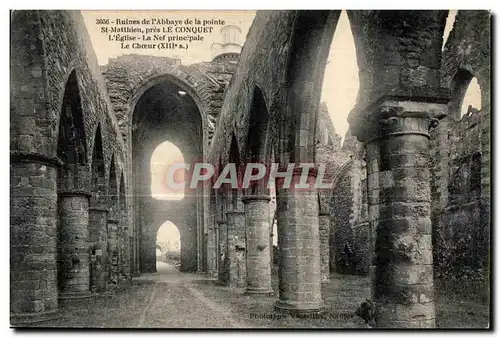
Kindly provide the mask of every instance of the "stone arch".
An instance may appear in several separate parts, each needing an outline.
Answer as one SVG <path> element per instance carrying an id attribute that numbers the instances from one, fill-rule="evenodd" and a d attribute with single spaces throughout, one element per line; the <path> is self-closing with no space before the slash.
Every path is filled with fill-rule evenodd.
<path id="1" fill-rule="evenodd" d="M 178 72 L 175 74 L 168 73 L 159 75 L 155 74 L 143 80 L 132 89 L 132 94 L 129 100 L 129 109 L 128 116 L 130 121 L 132 121 L 132 117 L 135 111 L 136 106 L 142 96 L 151 88 L 164 82 L 168 82 L 180 88 L 188 94 L 194 101 L 199 111 L 202 124 L 203 136 L 202 134 L 203 144 L 203 154 L 207 153 L 207 148 L 208 132 L 207 128 L 208 124 L 208 113 L 209 109 L 208 104 L 203 98 L 196 88 L 187 79 L 188 75 L 183 73 Z"/>
<path id="2" fill-rule="evenodd" d="M 57 157 L 62 160 L 63 164 L 59 171 L 58 184 L 58 189 L 82 189 L 86 188 L 88 174 L 87 169 L 87 156 L 86 137 L 80 92 L 77 80 L 76 72 L 74 69 L 69 76 L 64 91 L 61 108 L 57 149 Z"/>
<path id="3" fill-rule="evenodd" d="M 460 120 L 461 116 L 461 108 L 467 91 L 474 76 L 470 71 L 463 68 L 459 68 L 454 75 L 450 84 L 450 89 L 452 94 L 452 98 L 448 107 L 448 112 L 451 118 L 456 120 Z"/>
<path id="4" fill-rule="evenodd" d="M 315 133 L 317 113 L 320 105 L 321 90 L 326 63 L 331 43 L 340 11 L 297 11 L 287 67 L 285 82 L 288 88 L 286 99 L 286 120 L 290 121 L 284 136 L 287 140 L 285 146 L 280 152 L 290 153 L 290 162 L 314 162 L 315 152 Z"/>
<path id="5" fill-rule="evenodd" d="M 454 24 L 445 45 L 443 52 L 441 71 L 441 86 L 452 89 L 454 88 L 452 82 L 459 73 L 461 69 L 468 71 L 477 79 L 482 92 L 481 103 L 482 108 L 489 107 L 490 101 L 490 55 L 491 48 L 490 45 L 491 15 L 490 11 L 480 10 L 459 10 L 456 15 Z"/>
<path id="6" fill-rule="evenodd" d="M 58 192 L 58 202 L 57 259 L 59 298 L 64 299 L 72 294 L 86 295 L 89 291 L 89 277 L 87 244 L 89 235 L 88 225 L 89 221 L 89 210 L 88 173 L 86 139 L 80 92 L 75 71 L 73 70 L 68 77 L 62 96 L 62 100 L 57 145 L 57 155 L 63 164 L 59 169 L 57 184 Z"/>
<path id="7" fill-rule="evenodd" d="M 250 163 L 260 163 L 268 166 L 270 165 L 269 161 L 271 156 L 270 148 L 272 143 L 269 139 L 269 110 L 263 93 L 257 85 L 254 88 L 253 97 L 250 112 L 249 123 L 246 141 L 246 145 L 247 149 L 245 162 Z M 262 179 L 258 182 L 253 181 L 249 189 L 249 193 L 254 194 L 263 193 L 267 190 Z"/>

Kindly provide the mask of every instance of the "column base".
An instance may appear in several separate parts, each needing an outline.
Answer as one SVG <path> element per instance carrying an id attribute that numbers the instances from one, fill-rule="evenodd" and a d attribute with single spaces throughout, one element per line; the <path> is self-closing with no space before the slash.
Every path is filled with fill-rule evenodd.
<path id="1" fill-rule="evenodd" d="M 62 312 L 58 309 L 59 310 L 52 311 L 32 313 L 18 314 L 10 314 L 10 321 L 11 327 L 22 327 L 37 323 L 55 320 L 62 317 Z"/>
<path id="2" fill-rule="evenodd" d="M 246 295 L 266 295 L 270 296 L 274 294 L 274 291 L 271 289 L 267 288 L 263 289 L 251 288 L 252 289 L 247 288 L 244 293 Z"/>
<path id="3" fill-rule="evenodd" d="M 59 303 L 60 305 L 63 301 L 66 305 L 66 303 L 79 300 L 91 298 L 93 294 L 89 291 L 77 291 L 75 292 L 63 292 L 59 294 Z"/>
<path id="4" fill-rule="evenodd" d="M 308 317 L 317 316 L 322 314 L 327 310 L 323 302 L 285 302 L 278 300 L 275 305 L 274 309 L 278 312 L 289 314 L 293 317 Z"/>

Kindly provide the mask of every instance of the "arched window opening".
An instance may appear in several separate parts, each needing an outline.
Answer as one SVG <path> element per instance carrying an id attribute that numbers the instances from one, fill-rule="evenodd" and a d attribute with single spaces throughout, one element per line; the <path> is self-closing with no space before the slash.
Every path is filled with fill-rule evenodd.
<path id="1" fill-rule="evenodd" d="M 473 77 L 469 84 L 463 100 L 461 108 L 460 117 L 462 117 L 471 113 L 481 110 L 481 91 L 476 77 Z"/>
<path id="2" fill-rule="evenodd" d="M 354 40 L 349 20 L 346 11 L 342 10 L 338 21 L 331 45 L 325 72 L 322 91 L 321 101 L 325 102 L 333 125 L 333 131 L 339 135 L 342 142 L 349 126 L 347 121 L 347 117 L 349 113 L 355 106 L 359 88 L 359 71 Z M 334 135 L 327 135 L 333 138 Z"/>
<path id="3" fill-rule="evenodd" d="M 154 151 L 151 158 L 151 194 L 154 199 L 163 200 L 180 200 L 184 198 L 184 188 L 179 187 L 179 184 L 185 182 L 185 169 L 176 166 L 184 162 L 184 157 L 178 147 L 167 141 L 159 145 Z"/>
<path id="4" fill-rule="evenodd" d="M 180 233 L 176 225 L 169 221 L 167 221 L 162 224 L 158 230 L 156 240 L 156 249 L 161 248 L 161 256 L 159 261 L 157 252 L 157 271 L 161 270 L 161 267 L 165 267 L 169 266 L 180 267 L 180 258 L 181 248 Z"/>

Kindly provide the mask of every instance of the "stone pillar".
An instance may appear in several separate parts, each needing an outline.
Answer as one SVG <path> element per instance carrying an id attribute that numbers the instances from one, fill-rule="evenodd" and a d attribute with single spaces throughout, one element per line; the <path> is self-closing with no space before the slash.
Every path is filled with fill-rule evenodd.
<path id="1" fill-rule="evenodd" d="M 156 234 L 150 234 L 144 231 L 143 230 L 141 241 L 141 257 L 140 255 L 141 263 L 141 273 L 157 273 L 156 266 Z M 123 243 L 123 234 L 124 233 L 120 232 L 121 240 Z M 122 261 L 124 258 L 124 252 L 120 250 L 122 257 Z"/>
<path id="2" fill-rule="evenodd" d="M 90 285 L 92 291 L 101 292 L 105 292 L 108 290 L 107 255 L 107 239 L 108 209 L 102 207 L 94 206 L 89 208 L 89 240 L 91 247 L 90 256 L 91 254 L 91 272 Z"/>
<path id="3" fill-rule="evenodd" d="M 10 319 L 11 325 L 15 326 L 57 318 L 61 314 L 58 310 L 57 266 L 57 194 L 56 190 L 57 168 L 62 163 L 56 158 L 52 158 L 41 154 L 18 152 L 11 151 L 10 156 L 10 302 Z"/>
<path id="4" fill-rule="evenodd" d="M 330 214 L 326 212 L 319 212 L 319 231 L 320 249 L 321 271 L 321 278 L 322 282 L 326 282 L 330 281 L 330 247 L 329 243 L 330 235 Z"/>
<path id="5" fill-rule="evenodd" d="M 321 294 L 321 271 L 320 254 L 319 223 L 318 219 L 319 211 L 317 192 L 314 188 L 316 172 L 312 170 L 309 171 L 307 182 L 310 188 L 306 189 L 294 189 L 293 186 L 298 183 L 301 175 L 301 168 L 294 168 L 291 189 L 284 189 L 281 184 L 278 184 L 277 194 L 278 206 L 278 223 L 279 269 L 279 298 L 275 306 L 276 310 L 294 315 L 307 315 L 321 312 L 325 309 Z"/>
<path id="6" fill-rule="evenodd" d="M 445 104 L 434 104 L 417 102 L 384 100 L 370 109 L 370 113 L 363 123 L 364 129 L 359 134 L 367 138 L 359 140 L 366 142 L 367 158 L 369 218 L 374 227 L 372 243 L 373 253 L 371 272 L 372 286 L 372 300 L 375 306 L 375 316 L 376 326 L 382 328 L 435 328 L 435 311 L 433 273 L 432 233 L 430 193 L 429 152 L 429 129 L 436 126 L 438 121 L 436 117 L 442 116 L 447 109 Z"/>
<path id="7" fill-rule="evenodd" d="M 271 260 L 272 245 L 270 248 L 270 228 L 269 205 L 270 197 L 266 196 L 248 196 L 241 198 L 244 204 L 245 212 L 246 244 L 246 294 L 268 294 L 272 293 L 271 280 Z"/>
<path id="8" fill-rule="evenodd" d="M 119 272 L 120 281 L 124 280 L 128 280 L 131 278 L 130 265 L 129 238 L 128 225 L 124 222 L 119 230 L 120 239 L 119 243 L 122 260 L 120 266 L 120 274 Z M 155 271 L 156 269 L 156 248 L 155 250 Z M 156 247 L 156 241 L 155 243 L 155 249 Z"/>
<path id="9" fill-rule="evenodd" d="M 131 269 L 131 276 L 134 277 L 139 277 L 140 275 L 140 265 L 139 254 L 140 250 L 139 241 L 139 234 L 137 226 L 134 223 L 133 230 L 133 236 L 131 244 L 131 247 L 134 254 L 134 260 Z"/>
<path id="10" fill-rule="evenodd" d="M 228 264 L 227 239 L 227 224 L 225 220 L 217 220 L 218 228 L 218 251 L 219 255 L 218 260 L 219 263 L 218 276 L 219 281 L 225 285 L 228 281 L 229 277 Z"/>
<path id="11" fill-rule="evenodd" d="M 243 207 L 240 199 L 235 206 L 227 209 L 231 210 L 226 212 L 228 232 L 227 238 L 228 242 L 229 274 L 229 286 L 240 288 L 246 287 L 246 266 L 245 221 Z"/>
<path id="12" fill-rule="evenodd" d="M 207 240 L 208 262 L 208 272 L 210 277 L 213 278 L 218 278 L 218 274 L 216 260 L 217 260 L 216 253 L 216 237 L 215 226 L 216 225 L 212 224 L 208 226 Z"/>
<path id="13" fill-rule="evenodd" d="M 89 237 L 89 200 L 91 193 L 84 191 L 66 190 L 58 192 L 59 201 L 58 204 L 59 216 L 58 239 L 58 263 L 59 299 L 61 303 L 78 299 L 86 298 L 91 296 L 89 280 L 90 276 L 89 263 L 88 243 Z"/>
<path id="14" fill-rule="evenodd" d="M 119 220 L 109 218 L 108 221 L 108 259 L 109 265 L 108 263 L 109 268 L 108 273 L 109 277 L 108 282 L 111 285 L 117 285 L 119 280 L 118 279 L 119 265 L 118 242 L 118 228 Z"/>

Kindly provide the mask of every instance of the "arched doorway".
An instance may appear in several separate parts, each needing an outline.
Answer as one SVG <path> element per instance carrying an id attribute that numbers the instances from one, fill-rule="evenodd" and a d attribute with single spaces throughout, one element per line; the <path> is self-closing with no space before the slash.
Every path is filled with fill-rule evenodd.
<path id="1" fill-rule="evenodd" d="M 156 248 L 160 250 L 161 254 L 160 259 L 158 259 L 158 255 L 157 253 L 156 267 L 158 272 L 160 272 L 162 268 L 173 267 L 180 268 L 181 260 L 181 239 L 179 230 L 175 224 L 170 221 L 165 221 L 159 228 L 156 235 Z"/>
<path id="2" fill-rule="evenodd" d="M 140 272 L 156 272 L 156 255 L 155 251 L 156 231 L 155 225 L 174 214 L 176 223 L 183 238 L 181 257 L 181 271 L 196 271 L 198 267 L 198 238 L 202 229 L 203 221 L 201 209 L 203 195 L 197 191 L 188 191 L 171 187 L 165 191 L 168 168 L 174 163 L 185 162 L 189 165 L 203 158 L 204 119 L 197 104 L 198 100 L 193 90 L 182 84 L 180 80 L 166 76 L 151 83 L 150 87 L 142 91 L 135 105 L 132 120 L 132 155 L 133 179 L 135 187 L 135 223 L 140 236 Z M 174 170 L 175 181 L 183 180 L 183 170 Z"/>

